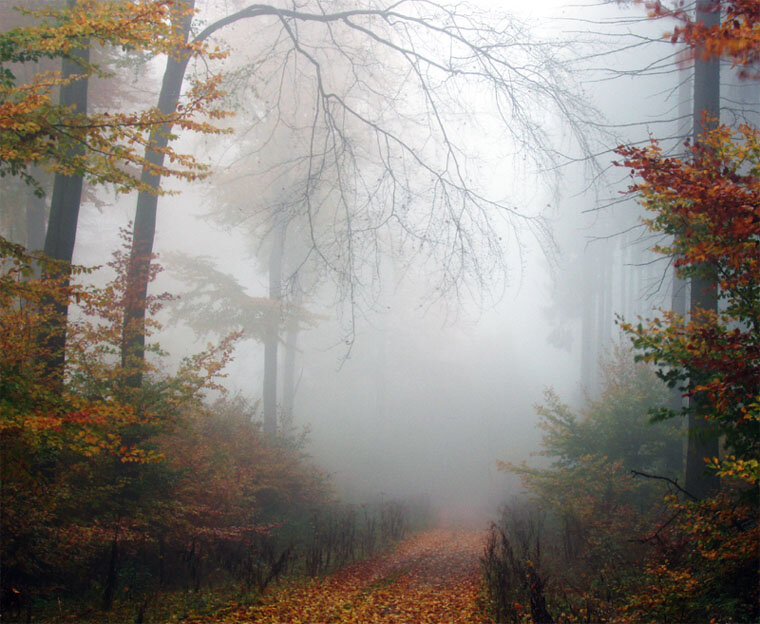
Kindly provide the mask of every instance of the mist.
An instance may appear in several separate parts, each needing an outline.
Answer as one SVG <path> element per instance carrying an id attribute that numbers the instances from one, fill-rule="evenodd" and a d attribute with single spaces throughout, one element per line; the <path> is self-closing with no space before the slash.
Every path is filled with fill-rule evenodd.
<path id="1" fill-rule="evenodd" d="M 87 463 L 114 454 L 108 469 L 90 471 L 97 493 L 134 478 L 134 492 L 102 499 L 120 504 L 70 534 L 112 530 L 84 561 L 107 580 L 74 587 L 70 595 L 103 593 L 103 612 L 111 610 L 132 568 L 119 568 L 118 555 L 145 560 L 147 584 L 165 587 L 164 543 L 179 567 L 177 587 L 212 587 L 227 575 L 262 595 L 289 574 L 327 575 L 392 547 L 417 530 L 481 531 L 431 540 L 465 543 L 462 568 L 482 572 L 493 619 L 516 622 L 529 607 L 533 621 L 557 621 L 548 612 L 576 613 L 576 600 L 542 593 L 572 560 L 593 570 L 646 568 L 637 545 L 657 541 L 666 512 L 657 484 L 697 502 L 718 491 L 692 457 L 711 458 L 722 471 L 717 446 L 693 451 L 693 423 L 698 366 L 682 364 L 644 328 L 672 312 L 698 320 L 699 271 L 677 226 L 652 218 L 664 203 L 651 170 L 699 149 L 697 87 L 710 64 L 713 99 L 702 107 L 733 132 L 758 120 L 758 80 L 744 75 L 757 63 L 701 58 L 679 30 L 686 12 L 651 16 L 639 3 L 478 0 L 455 8 L 436 3 L 316 2 L 249 6 L 241 0 L 197 0 L 194 14 L 161 13 L 150 37 L 138 33 L 119 50 L 105 34 L 71 47 L 107 69 L 57 79 L 54 101 L 71 102 L 67 89 L 85 79 L 84 104 L 69 113 L 96 116 L 94 126 L 144 125 L 123 150 L 115 137 L 113 155 L 95 130 L 49 156 L 4 157 L 1 234 L 9 244 L 4 272 L 31 254 L 17 281 L 50 279 L 50 268 L 31 268 L 37 253 L 94 270 L 65 269 L 66 306 L 49 293 L 34 304 L 54 310 L 39 331 L 54 338 L 36 339 L 18 362 L 36 361 L 49 395 L 127 406 L 112 432 L 75 434 Z M 184 497 L 165 517 L 188 518 L 175 545 L 161 532 L 169 520 L 143 521 L 130 504 L 164 510 L 143 491 L 170 493 L 175 484 Z M 730 327 L 749 327 L 732 300 L 731 284 L 722 283 L 704 309 L 726 313 Z M 46 52 L 8 57 L 15 81 L 59 57 Z M 626 551 L 594 522 L 621 527 L 636 514 L 646 515 Z M 47 600 L 44 582 L 2 599 L 19 612 Z M 63 178 L 85 180 L 75 211 L 57 209 Z M 51 242 L 59 222 L 74 219 L 70 258 Z M 148 121 L 111 121 L 111 111 L 150 109 Z M 8 290 L 8 308 L 24 317 L 28 295 Z M 161 546 L 160 567 L 129 531 Z M 330 553 L 340 534 L 363 535 L 338 555 Z M 141 476 L 140 467 L 169 457 L 166 472 Z M 615 546 L 601 555 L 592 549 L 597 529 Z M 611 493 L 597 508 L 595 474 Z M 591 617 L 615 617 L 605 598 Z M 34 224 L 41 209 L 50 215 L 47 233 Z M 46 421 L 17 430 L 60 431 Z M 102 408 L 80 408 L 65 426 Z M 213 526 L 220 508 L 239 514 Z M 27 579 L 21 554 L 11 574 Z M 720 439 L 742 450 L 732 429 Z M 631 474 L 663 482 L 640 487 Z M 745 163 L 732 170 L 735 179 L 755 165 Z M 157 414 L 166 421 L 139 435 Z M 55 477 L 90 473 L 55 468 Z M 66 116 L 49 127 L 75 127 Z M 146 597 L 136 620 L 153 609 Z M 541 534 L 551 555 L 538 554 Z M 49 442 L 61 454 L 69 442 Z"/>
<path id="2" fill-rule="evenodd" d="M 466 280 L 443 292 L 436 258 L 380 250 L 372 257 L 364 300 L 346 301 L 343 284 L 311 276 L 314 287 L 304 295 L 304 307 L 318 319 L 299 333 L 296 361 L 296 392 L 291 427 L 308 430 L 308 452 L 333 478 L 337 491 L 351 500 L 425 496 L 445 513 L 471 513 L 480 520 L 520 491 L 515 479 L 496 470 L 496 460 L 527 461 L 539 443 L 534 407 L 548 387 L 577 405 L 592 388 L 581 377 L 581 358 L 593 369 L 616 336 L 613 313 L 625 310 L 609 307 L 603 331 L 590 353 L 582 354 L 582 309 L 595 286 L 584 273 L 583 261 L 610 240 L 618 249 L 612 271 L 642 273 L 624 257 L 631 246 L 647 247 L 625 231 L 637 223 L 639 211 L 632 204 L 600 211 L 597 206 L 622 186 L 618 172 L 609 170 L 611 154 L 585 158 L 560 118 L 542 115 L 545 128 L 570 157 L 552 170 L 528 161 L 504 134 L 461 136 L 471 150 L 470 161 L 478 165 L 490 197 L 504 197 L 523 214 L 540 216 L 550 227 L 550 239 L 497 217 L 495 226 L 507 240 L 504 275 L 481 275 L 482 284 Z M 199 252 L 219 270 L 233 276 L 250 297 L 268 296 L 266 206 L 255 200 L 247 205 L 218 187 L 243 152 L 238 132 L 191 145 L 207 149 L 218 175 L 199 185 L 177 186 L 178 195 L 160 198 L 155 249 L 165 270 L 150 289 L 182 297 L 184 284 L 173 276 L 171 258 L 178 251 L 186 262 Z M 661 61 L 661 49 L 614 52 L 625 45 L 596 35 L 586 21 L 623 23 L 632 14 L 615 7 L 564 7 L 558 2 L 531 9 L 528 24 L 588 59 L 573 60 L 572 74 L 598 118 L 620 142 L 646 138 L 650 120 L 659 122 L 672 111 L 676 75 L 641 75 L 642 69 Z M 132 221 L 132 198 L 127 195 L 106 209 L 84 204 L 74 261 L 82 265 L 102 264 L 116 244 L 118 231 Z M 235 351 L 224 386 L 260 406 L 264 366 L 263 345 L 244 336 Z M 163 319 L 166 325 L 156 339 L 177 361 L 236 327 L 223 327 L 196 337 L 170 310 Z M 648 310 L 667 296 L 654 285 L 666 268 L 657 266 L 638 278 L 630 310 Z M 253 187 L 242 186 L 242 196 L 275 198 L 270 182 L 250 170 Z M 255 148 L 256 162 L 287 160 L 286 146 L 270 145 L 268 150 Z M 658 37 L 662 25 L 645 23 L 639 12 L 636 36 Z M 222 202 L 245 215 L 233 226 L 228 217 L 215 217 Z M 498 133 L 494 121 L 473 117 L 473 124 Z M 588 139 L 600 142 L 609 135 L 585 127 Z M 246 125 L 242 112 L 230 123 Z M 569 158 L 577 154 L 584 160 L 574 165 Z M 635 127 L 618 127 L 633 120 Z"/>

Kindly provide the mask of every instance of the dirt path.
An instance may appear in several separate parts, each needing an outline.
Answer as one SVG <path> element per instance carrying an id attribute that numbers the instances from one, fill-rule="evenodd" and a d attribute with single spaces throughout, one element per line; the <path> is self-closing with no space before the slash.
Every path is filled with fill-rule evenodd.
<path id="1" fill-rule="evenodd" d="M 464 530 L 435 529 L 408 539 L 387 555 L 355 564 L 334 575 L 275 591 L 256 607 L 239 608 L 216 621 L 257 624 L 351 622 L 364 624 L 372 622 L 407 623 L 462 623 L 475 624 L 488 621 L 478 607 L 479 581 L 478 559 L 482 551 L 484 533 Z"/>

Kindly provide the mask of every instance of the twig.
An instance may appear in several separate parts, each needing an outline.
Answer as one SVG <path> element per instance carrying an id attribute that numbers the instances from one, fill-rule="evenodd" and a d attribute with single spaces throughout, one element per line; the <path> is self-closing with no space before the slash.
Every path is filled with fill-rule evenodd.
<path id="1" fill-rule="evenodd" d="M 656 475 L 652 475 L 642 472 L 635 470 L 631 470 L 631 473 L 636 476 L 641 476 L 652 479 L 662 480 L 667 482 L 671 484 L 694 501 L 698 501 L 698 498 L 680 486 L 676 481 L 664 476 Z"/>

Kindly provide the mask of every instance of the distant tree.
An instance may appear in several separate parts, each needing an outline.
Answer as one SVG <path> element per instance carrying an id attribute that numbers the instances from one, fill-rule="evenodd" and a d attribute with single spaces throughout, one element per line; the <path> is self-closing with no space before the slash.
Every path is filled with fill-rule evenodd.
<path id="1" fill-rule="evenodd" d="M 188 325 L 199 337 L 211 334 L 221 337 L 232 331 L 241 331 L 244 340 L 255 340 L 265 345 L 265 373 L 262 389 L 265 434 L 272 436 L 276 433 L 278 360 L 277 355 L 282 338 L 280 329 L 285 328 L 285 359 L 282 386 L 282 412 L 286 421 L 292 412 L 295 378 L 295 337 L 301 329 L 315 325 L 318 317 L 305 308 L 298 293 L 288 302 L 282 295 L 281 272 L 270 275 L 270 289 L 267 297 L 255 297 L 247 294 L 244 287 L 233 276 L 220 272 L 208 258 L 186 256 L 174 254 L 168 257 L 172 273 L 184 283 L 187 289 L 178 299 L 172 302 L 173 319 Z M 274 247 L 269 255 L 278 254 L 282 251 Z"/>

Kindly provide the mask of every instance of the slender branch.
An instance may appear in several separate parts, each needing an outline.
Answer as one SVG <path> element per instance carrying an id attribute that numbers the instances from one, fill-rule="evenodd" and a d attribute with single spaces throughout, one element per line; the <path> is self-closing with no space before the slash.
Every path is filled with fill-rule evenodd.
<path id="1" fill-rule="evenodd" d="M 680 486 L 675 480 L 659 475 L 652 475 L 639 471 L 635 470 L 631 470 L 632 474 L 636 476 L 640 476 L 651 479 L 660 480 L 667 482 L 671 484 L 681 492 L 686 495 L 693 500 L 697 502 L 698 498 Z"/>

